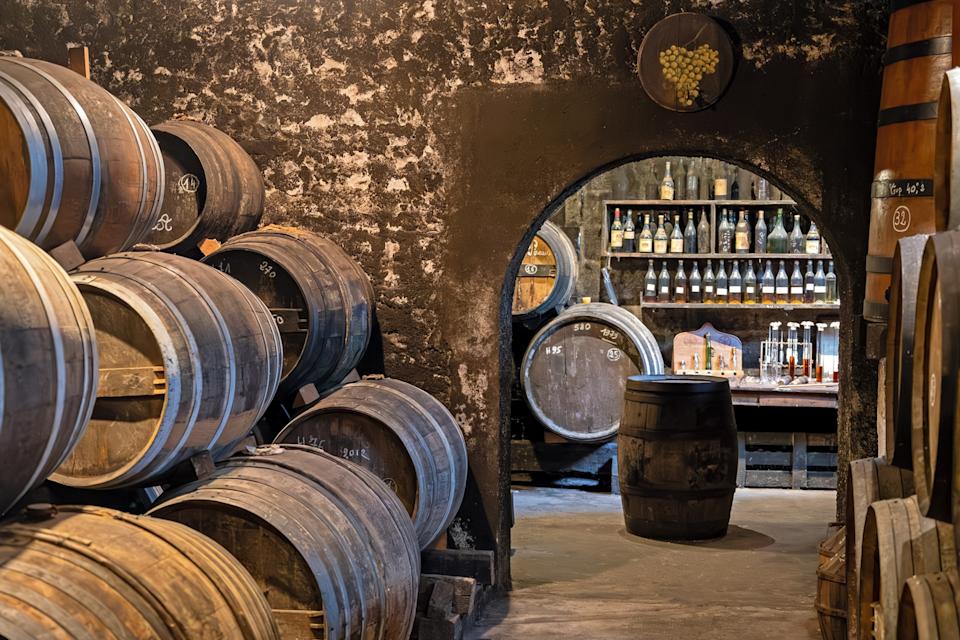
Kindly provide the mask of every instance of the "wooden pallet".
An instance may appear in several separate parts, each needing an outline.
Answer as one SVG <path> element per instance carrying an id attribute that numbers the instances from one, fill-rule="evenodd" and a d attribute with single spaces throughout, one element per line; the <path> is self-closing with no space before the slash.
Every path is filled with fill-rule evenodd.
<path id="1" fill-rule="evenodd" d="M 597 479 L 598 486 L 615 494 L 619 494 L 619 489 L 616 441 L 588 444 L 570 442 L 535 442 L 527 440 L 511 440 L 511 470 L 514 480 L 530 480 L 539 475 L 588 477 Z"/>
<path id="2" fill-rule="evenodd" d="M 737 487 L 811 489 L 835 489 L 837 465 L 836 438 L 833 434 L 742 432 L 738 435 L 739 460 Z"/>

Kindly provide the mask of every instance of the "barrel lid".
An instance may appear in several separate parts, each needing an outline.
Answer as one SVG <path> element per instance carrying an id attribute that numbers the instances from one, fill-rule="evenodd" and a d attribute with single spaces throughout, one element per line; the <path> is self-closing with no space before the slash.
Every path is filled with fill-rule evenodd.
<path id="1" fill-rule="evenodd" d="M 636 375 L 628 378 L 626 387 L 627 391 L 635 391 L 661 393 L 713 393 L 729 387 L 729 380 L 723 377 L 700 375 Z"/>

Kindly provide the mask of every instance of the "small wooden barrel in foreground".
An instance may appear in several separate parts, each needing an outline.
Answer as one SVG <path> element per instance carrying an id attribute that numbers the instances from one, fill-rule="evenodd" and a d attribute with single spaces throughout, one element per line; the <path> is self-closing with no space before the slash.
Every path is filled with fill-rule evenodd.
<path id="1" fill-rule="evenodd" d="M 204 536 L 178 523 L 93 507 L 57 507 L 36 504 L 23 517 L 0 528 L 0 636 L 9 640 L 84 640 L 121 639 L 194 640 L 198 638 L 279 639 L 279 633 L 268 605 L 249 573 L 221 547 Z"/>
<path id="2" fill-rule="evenodd" d="M 228 455 L 235 443 L 247 436 L 272 399 L 278 383 L 281 362 L 280 339 L 269 311 L 254 295 L 236 281 L 207 266 L 183 257 L 155 252 L 135 252 L 116 255 L 86 263 L 72 276 L 92 314 L 100 353 L 100 383 L 92 418 L 81 441 L 51 479 L 70 486 L 104 488 L 155 482 L 178 463 L 206 449 L 216 458 Z"/>
<path id="3" fill-rule="evenodd" d="M 203 261 L 243 283 L 270 308 L 282 336 L 284 356 L 280 395 L 288 395 L 309 382 L 322 389 L 337 385 L 356 366 L 366 349 L 371 334 L 374 294 L 368 278 L 359 265 L 335 244 L 314 233 L 291 228 L 269 226 L 260 230 L 232 238 Z"/>
<path id="4" fill-rule="evenodd" d="M 462 431 L 450 412 L 435 398 L 419 388 L 398 380 L 382 379 L 357 382 L 339 388 L 290 422 L 276 438 L 276 442 L 312 445 L 356 463 L 372 471 L 392 488 L 413 518 L 421 549 L 430 545 L 451 524 L 463 498 L 467 473 L 467 453 Z"/>
<path id="5" fill-rule="evenodd" d="M 162 202 L 163 166 L 158 146 L 146 125 L 133 111 L 104 89 L 67 68 L 43 61 L 5 56 L 0 58 L 0 224 L 16 231 L 47 250 L 72 239 L 88 259 L 129 248 L 140 241 L 157 220 Z"/>
<path id="6" fill-rule="evenodd" d="M 620 423 L 623 395 L 627 377 L 639 374 L 657 375 L 664 372 L 663 358 L 655 338 L 636 316 L 622 308 L 607 303 L 591 303 L 572 306 L 542 328 L 532 341 L 524 356 L 521 368 L 521 382 L 528 405 L 536 417 L 546 428 L 570 440 L 583 441 L 599 441 L 615 436 Z"/>
<path id="7" fill-rule="evenodd" d="M 80 438 L 93 410 L 97 381 L 97 352 L 92 319 L 80 293 L 60 266 L 33 244 L 12 232 L 0 227 L 0 338 L 0 515 L 56 469 Z"/>
<path id="8" fill-rule="evenodd" d="M 735 489 L 738 464 L 736 426 L 729 383 L 726 379 L 701 376 L 634 376 L 627 381 L 624 410 L 618 437 L 618 455 L 621 495 L 627 531 L 639 536 L 671 540 L 706 539 L 722 536 L 726 534 Z"/>
<path id="9" fill-rule="evenodd" d="M 264 591 L 272 609 L 299 613 L 321 627 L 324 640 L 363 638 L 403 639 L 410 635 L 415 613 L 420 568 L 418 547 L 411 520 L 396 496 L 373 474 L 359 466 L 309 446 L 275 445 L 259 449 L 258 455 L 230 458 L 209 477 L 164 495 L 150 514 L 183 523 L 217 540 L 247 568 Z"/>
<path id="10" fill-rule="evenodd" d="M 578 274 L 578 265 L 576 248 L 573 243 L 560 227 L 547 220 L 537 233 L 528 248 L 520 266 L 515 282 L 512 310 L 514 320 L 525 320 L 537 317 L 566 303 L 572 297 Z"/>
<path id="11" fill-rule="evenodd" d="M 143 241 L 162 250 L 187 255 L 199 255 L 198 245 L 208 238 L 223 241 L 232 236 L 255 229 L 263 212 L 265 194 L 262 174 L 252 159 L 237 142 L 221 131 L 200 123 L 188 121 L 167 121 L 152 128 L 163 157 L 166 181 L 163 205 L 157 222 Z"/>
<path id="12" fill-rule="evenodd" d="M 960 637 L 960 577 L 955 567 L 943 572 L 913 576 L 907 579 L 901 595 L 897 623 L 896 640 L 955 640 Z"/>
<path id="13" fill-rule="evenodd" d="M 848 635 L 847 614 L 846 556 L 844 550 L 845 530 L 841 528 L 841 535 L 831 539 L 832 548 L 835 552 L 824 559 L 821 551 L 821 561 L 817 569 L 817 593 L 815 607 L 817 611 L 821 635 L 824 640 L 846 640 Z"/>

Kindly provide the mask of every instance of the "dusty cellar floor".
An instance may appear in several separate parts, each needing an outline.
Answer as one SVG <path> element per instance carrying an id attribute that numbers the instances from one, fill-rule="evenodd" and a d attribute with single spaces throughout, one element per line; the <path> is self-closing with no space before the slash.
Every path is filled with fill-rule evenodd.
<path id="1" fill-rule="evenodd" d="M 697 638 L 752 640 L 819 639 L 815 604 L 817 544 L 827 533 L 827 523 L 835 517 L 835 491 L 809 491 L 737 489 L 728 535 L 721 540 L 693 543 L 671 543 L 640 539 L 625 533 L 618 496 L 569 489 L 521 488 L 514 490 L 516 522 L 513 531 L 513 593 L 488 604 L 468 638 L 472 640 L 555 640 L 562 638 L 593 640 L 642 639 L 657 640 Z"/>

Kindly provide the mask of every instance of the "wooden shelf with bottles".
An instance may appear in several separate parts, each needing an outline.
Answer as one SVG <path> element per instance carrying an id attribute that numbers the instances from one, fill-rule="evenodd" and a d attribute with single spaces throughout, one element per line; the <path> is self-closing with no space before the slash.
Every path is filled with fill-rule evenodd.
<path id="1" fill-rule="evenodd" d="M 829 254 L 781 253 L 702 253 L 673 253 L 659 254 L 634 252 L 630 253 L 605 251 L 601 256 L 605 258 L 643 258 L 656 260 L 673 259 L 704 260 L 710 259 L 739 260 L 833 260 L 833 256 Z"/>
<path id="2" fill-rule="evenodd" d="M 835 311 L 840 309 L 840 304 L 808 303 L 776 303 L 772 304 L 724 303 L 687 303 L 646 301 L 636 305 L 643 308 L 682 309 L 727 309 L 750 310 L 783 310 L 787 311 L 800 310 L 823 311 Z"/>

